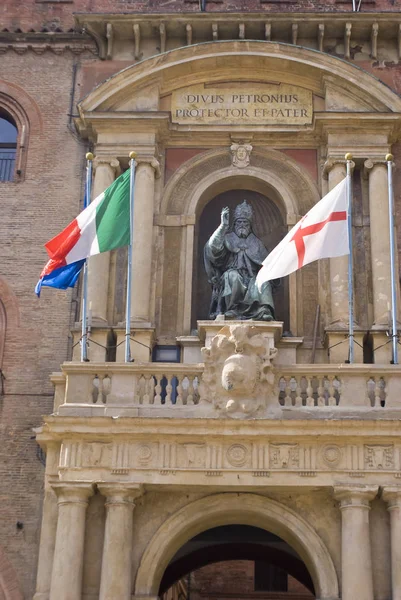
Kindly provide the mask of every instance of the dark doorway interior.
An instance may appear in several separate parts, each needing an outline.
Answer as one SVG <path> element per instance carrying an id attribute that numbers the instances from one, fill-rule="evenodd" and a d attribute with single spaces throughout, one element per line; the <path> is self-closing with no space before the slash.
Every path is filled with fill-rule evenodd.
<path id="1" fill-rule="evenodd" d="M 277 536 L 259 528 L 241 525 L 231 525 L 210 529 L 188 541 L 173 558 L 165 571 L 161 584 L 159 594 L 163 600 L 174 600 L 178 598 L 188 600 L 196 600 L 212 598 L 230 598 L 237 600 L 252 598 L 275 600 L 311 600 L 315 598 L 313 583 L 309 573 L 300 557 L 287 543 Z"/>

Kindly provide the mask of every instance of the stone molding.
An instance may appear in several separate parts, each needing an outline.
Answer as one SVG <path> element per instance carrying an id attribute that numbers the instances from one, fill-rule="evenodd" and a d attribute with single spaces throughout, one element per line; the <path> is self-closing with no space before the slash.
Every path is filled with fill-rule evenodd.
<path id="1" fill-rule="evenodd" d="M 329 75 L 341 85 L 345 85 L 358 95 L 363 97 L 379 111 L 385 113 L 385 107 L 393 112 L 399 112 L 401 108 L 401 100 L 397 95 L 374 77 L 337 58 L 311 50 L 288 44 L 277 44 L 273 42 L 243 41 L 222 41 L 218 43 L 209 42 L 198 46 L 195 54 L 192 47 L 183 47 L 166 53 L 161 64 L 159 56 L 149 58 L 118 73 L 93 90 L 79 105 L 80 113 L 99 109 L 105 103 L 114 103 L 116 97 L 123 103 L 127 97 L 135 93 L 135 89 L 158 77 L 162 85 L 161 94 L 167 94 L 173 89 L 188 85 L 192 85 L 203 80 L 207 71 L 210 81 L 215 81 L 225 73 L 225 80 L 232 75 L 234 77 L 249 76 L 249 66 L 245 69 L 241 64 L 243 54 L 241 50 L 246 48 L 245 58 L 248 66 L 250 56 L 257 58 L 261 77 L 266 78 L 266 69 L 272 60 L 282 62 L 282 77 L 296 85 L 296 75 L 304 65 L 314 69 L 311 85 L 315 91 L 322 91 L 322 80 L 325 75 Z M 211 74 L 209 59 L 219 59 L 220 69 L 215 68 Z M 191 69 L 184 69 L 185 73 L 174 76 L 175 70 L 189 64 L 193 65 Z M 164 75 L 171 70 L 164 86 Z M 253 76 L 258 77 L 256 70 Z"/>
<path id="2" fill-rule="evenodd" d="M 377 496 L 378 490 L 378 486 L 343 486 L 342 485 L 334 487 L 334 496 L 339 502 L 340 510 L 351 508 L 357 508 L 370 509 L 370 502 Z"/>

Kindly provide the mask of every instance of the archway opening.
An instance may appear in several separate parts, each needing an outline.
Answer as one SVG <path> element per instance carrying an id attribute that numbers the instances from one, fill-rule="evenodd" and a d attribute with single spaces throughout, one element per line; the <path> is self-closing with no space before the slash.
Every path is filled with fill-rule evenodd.
<path id="1" fill-rule="evenodd" d="M 196 292 L 193 294 L 192 327 L 196 328 L 196 321 L 208 319 L 211 302 L 212 290 L 204 265 L 204 248 L 207 241 L 220 224 L 221 212 L 224 207 L 228 207 L 230 212 L 230 224 L 232 224 L 235 208 L 245 200 L 251 205 L 253 212 L 252 230 L 261 241 L 269 252 L 274 248 L 285 235 L 287 230 L 283 215 L 275 201 L 256 190 L 238 188 L 225 191 L 213 197 L 204 207 L 198 219 L 195 234 L 195 251 L 193 274 L 193 288 Z M 284 278 L 274 289 L 275 319 L 284 322 L 284 331 L 289 329 L 289 303 L 288 278 Z"/>
<path id="2" fill-rule="evenodd" d="M 278 536 L 257 527 L 245 525 L 226 525 L 209 529 L 195 536 L 182 546 L 171 560 L 165 571 L 160 584 L 159 596 L 164 600 L 194 600 L 224 598 L 235 600 L 244 600 L 250 598 L 258 598 L 262 600 L 312 600 L 315 596 L 314 586 L 310 575 L 304 563 L 295 550 L 286 542 Z"/>

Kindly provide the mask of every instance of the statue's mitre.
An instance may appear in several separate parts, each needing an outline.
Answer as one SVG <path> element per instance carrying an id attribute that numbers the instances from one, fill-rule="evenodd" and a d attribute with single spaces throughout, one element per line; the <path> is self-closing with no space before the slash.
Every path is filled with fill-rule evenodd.
<path id="1" fill-rule="evenodd" d="M 234 221 L 240 218 L 246 219 L 251 222 L 253 218 L 253 212 L 252 207 L 248 204 L 246 200 L 245 200 L 235 208 L 234 217 Z"/>

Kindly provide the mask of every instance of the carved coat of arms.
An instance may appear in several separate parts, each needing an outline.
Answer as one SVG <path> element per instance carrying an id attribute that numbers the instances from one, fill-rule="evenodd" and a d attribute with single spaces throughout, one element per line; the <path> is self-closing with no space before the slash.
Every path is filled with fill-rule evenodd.
<path id="1" fill-rule="evenodd" d="M 232 417 L 243 418 L 254 416 L 265 408 L 272 395 L 274 384 L 274 375 L 272 361 L 277 353 L 277 349 L 269 347 L 268 339 L 256 331 L 256 328 L 249 325 L 236 324 L 224 327 L 219 334 L 214 337 L 209 348 L 202 349 L 205 366 L 201 384 L 201 401 L 213 403 L 216 409 Z"/>

